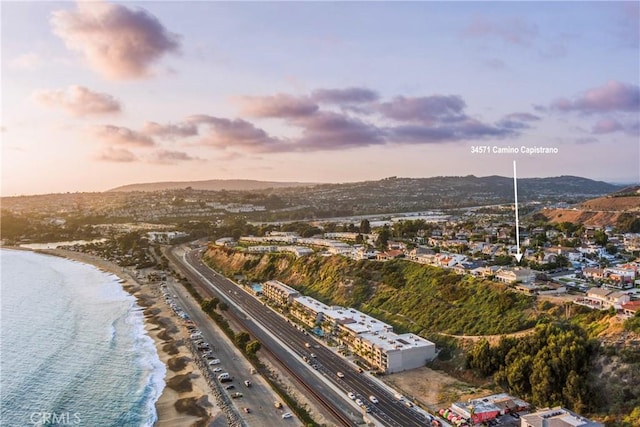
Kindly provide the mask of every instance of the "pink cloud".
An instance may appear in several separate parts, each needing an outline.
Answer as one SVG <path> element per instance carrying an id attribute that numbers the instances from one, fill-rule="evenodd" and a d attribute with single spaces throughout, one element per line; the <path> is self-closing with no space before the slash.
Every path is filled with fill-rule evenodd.
<path id="1" fill-rule="evenodd" d="M 400 121 L 429 123 L 457 121 L 461 120 L 465 118 L 463 111 L 466 105 L 463 99 L 458 96 L 450 96 L 432 95 L 434 96 L 416 97 L 411 97 L 397 96 L 392 101 L 381 103 L 378 108 L 381 114 L 385 117 Z"/>
<path id="2" fill-rule="evenodd" d="M 125 127 L 121 127 L 112 125 L 103 125 L 94 127 L 94 133 L 96 137 L 107 143 L 115 145 L 138 146 L 151 146 L 155 145 L 154 140 L 150 137 L 141 133 L 131 130 Z"/>
<path id="3" fill-rule="evenodd" d="M 571 100 L 566 98 L 559 99 L 552 103 L 552 108 L 563 111 L 578 111 L 584 113 L 612 112 L 616 111 L 623 112 L 635 112 L 640 111 L 640 88 L 636 85 L 623 83 L 615 81 L 611 81 L 603 86 L 587 90 L 587 91 Z"/>
<path id="4" fill-rule="evenodd" d="M 320 89 L 313 92 L 312 97 L 315 101 L 326 103 L 344 104 L 365 103 L 376 101 L 379 97 L 378 93 L 370 89 L 366 88 L 352 87 L 353 88 L 339 89 Z"/>
<path id="5" fill-rule="evenodd" d="M 242 113 L 252 117 L 296 117 L 309 115 L 315 113 L 318 109 L 316 103 L 306 97 L 299 97 L 283 94 L 277 94 L 272 96 L 252 97 L 241 97 L 237 99 L 241 106 Z"/>
<path id="6" fill-rule="evenodd" d="M 151 163 L 168 164 L 175 164 L 179 162 L 199 160 L 199 159 L 191 156 L 185 152 L 165 150 L 160 150 L 152 154 L 151 159 Z"/>
<path id="7" fill-rule="evenodd" d="M 605 118 L 598 121 L 594 126 L 591 133 L 597 134 L 601 134 L 612 133 L 618 131 L 623 130 L 621 123 L 614 119 L 609 118 Z"/>
<path id="8" fill-rule="evenodd" d="M 121 105 L 119 101 L 109 94 L 94 92 L 87 88 L 81 86 L 73 85 L 64 90 L 45 90 L 39 91 L 34 94 L 34 99 L 38 102 L 48 107 L 61 108 L 76 116 L 97 115 L 102 114 L 117 113 L 121 111 Z"/>
<path id="9" fill-rule="evenodd" d="M 155 122 L 148 122 L 143 125 L 142 133 L 151 136 L 156 136 L 160 138 L 169 139 L 183 138 L 198 135 L 198 130 L 197 125 L 193 123 L 189 123 L 167 124 L 163 125 Z"/>
<path id="10" fill-rule="evenodd" d="M 233 120 L 205 115 L 195 115 L 187 118 L 188 122 L 207 124 L 210 130 L 210 134 L 202 140 L 202 144 L 223 148 L 237 148 L 252 151 L 261 151 L 266 152 L 274 150 L 281 145 L 282 141 L 276 138 L 271 137 L 262 129 L 243 119 L 235 119 Z"/>
<path id="11" fill-rule="evenodd" d="M 280 118 L 292 129 L 295 136 L 283 137 L 273 136 L 253 123 L 243 119 L 229 119 L 200 114 L 187 117 L 184 122 L 196 126 L 208 126 L 210 133 L 199 143 L 213 147 L 253 153 L 308 152 L 346 149 L 376 145 L 448 143 L 467 140 L 496 139 L 518 136 L 520 130 L 529 128 L 528 122 L 540 120 L 538 116 L 528 113 L 514 113 L 494 124 L 486 123 L 465 114 L 466 104 L 462 97 L 437 95 L 414 97 L 397 96 L 386 102 L 380 102 L 376 92 L 363 88 L 325 89 L 313 92 L 310 97 L 281 94 L 270 96 L 239 98 L 244 107 L 243 111 L 259 118 L 270 117 Z M 337 105 L 342 111 L 324 110 L 310 100 Z M 380 119 L 385 123 L 393 123 L 386 126 L 377 123 Z"/>
<path id="12" fill-rule="evenodd" d="M 311 116 L 302 118 L 292 123 L 303 129 L 303 136 L 294 143 L 290 144 L 289 149 L 303 151 L 312 151 L 374 145 L 385 144 L 385 139 L 382 130 L 375 126 L 353 117 L 338 113 L 324 111 Z"/>
<path id="13" fill-rule="evenodd" d="M 61 10 L 54 12 L 51 21 L 55 34 L 62 38 L 68 48 L 81 53 L 93 69 L 108 78 L 116 80 L 140 78 L 150 76 L 150 67 L 165 54 L 177 51 L 179 47 L 178 36 L 167 31 L 155 17 L 143 9 L 132 10 L 122 5 L 103 2 L 79 2 L 75 11 Z"/>
<path id="14" fill-rule="evenodd" d="M 138 159 L 133 153 L 128 150 L 124 149 L 116 149 L 112 147 L 108 147 L 108 148 L 101 152 L 97 157 L 98 160 L 102 161 L 122 163 L 128 163 L 137 161 Z"/>
<path id="15" fill-rule="evenodd" d="M 640 133 L 640 122 L 637 118 L 629 120 L 625 120 L 621 121 L 613 118 L 602 118 L 594 125 L 591 131 L 592 134 L 606 134 L 618 132 L 623 132 L 628 135 L 637 137 Z"/>

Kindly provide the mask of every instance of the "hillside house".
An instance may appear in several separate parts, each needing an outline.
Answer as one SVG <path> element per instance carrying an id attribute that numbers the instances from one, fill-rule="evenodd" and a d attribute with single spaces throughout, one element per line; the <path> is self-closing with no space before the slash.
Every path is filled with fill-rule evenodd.
<path id="1" fill-rule="evenodd" d="M 509 284 L 522 283 L 532 283 L 535 279 L 535 274 L 533 270 L 526 268 L 516 267 L 512 268 L 508 267 L 503 267 L 498 270 L 495 275 L 496 280 L 505 283 Z"/>
<path id="2" fill-rule="evenodd" d="M 622 311 L 624 315 L 631 317 L 635 316 L 639 311 L 640 313 L 640 301 L 631 301 L 624 304 L 622 304 Z"/>
<path id="3" fill-rule="evenodd" d="M 573 301 L 576 303 L 598 309 L 606 309 L 613 307 L 618 310 L 622 309 L 622 305 L 628 303 L 630 300 L 630 296 L 626 293 L 619 291 L 614 291 L 610 289 L 599 287 L 601 288 L 593 288 L 587 291 L 586 297 Z"/>

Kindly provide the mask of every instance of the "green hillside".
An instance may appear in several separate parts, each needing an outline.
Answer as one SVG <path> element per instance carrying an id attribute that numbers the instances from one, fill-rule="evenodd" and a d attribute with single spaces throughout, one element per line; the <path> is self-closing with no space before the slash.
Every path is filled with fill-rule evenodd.
<path id="1" fill-rule="evenodd" d="M 375 317 L 394 325 L 398 331 L 408 331 L 425 335 L 437 332 L 452 334 L 477 335 L 510 333 L 528 328 L 535 324 L 533 309 L 534 299 L 508 290 L 506 286 L 480 279 L 460 276 L 452 272 L 403 260 L 397 260 L 385 262 L 355 261 L 339 256 L 330 257 L 315 255 L 296 259 L 292 256 L 279 254 L 253 255 L 217 248 L 210 248 L 204 257 L 212 267 L 228 276 L 242 274 L 252 281 L 279 280 L 325 303 L 354 307 Z"/>

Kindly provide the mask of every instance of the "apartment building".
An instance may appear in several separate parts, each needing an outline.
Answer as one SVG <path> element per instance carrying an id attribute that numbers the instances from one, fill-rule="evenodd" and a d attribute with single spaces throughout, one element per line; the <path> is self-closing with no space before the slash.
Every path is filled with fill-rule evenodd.
<path id="1" fill-rule="evenodd" d="M 399 372 L 424 366 L 426 362 L 436 357 L 435 344 L 414 334 L 397 334 L 393 332 L 393 327 L 357 310 L 338 306 L 329 306 L 307 296 L 301 296 L 292 299 L 289 312 L 297 319 L 310 327 L 317 329 L 319 334 L 331 336 L 355 354 L 359 356 L 373 367 L 387 373 Z"/>
<path id="2" fill-rule="evenodd" d="M 277 280 L 270 280 L 262 284 L 262 293 L 264 297 L 277 304 L 283 306 L 289 304 L 292 299 L 298 297 L 300 294 L 294 289 Z"/>

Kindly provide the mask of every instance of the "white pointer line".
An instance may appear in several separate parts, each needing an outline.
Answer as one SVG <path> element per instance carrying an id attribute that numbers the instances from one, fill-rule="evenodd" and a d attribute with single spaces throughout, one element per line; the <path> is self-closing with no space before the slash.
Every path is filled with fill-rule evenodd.
<path id="1" fill-rule="evenodd" d="M 517 252 L 515 256 L 517 261 L 520 262 L 523 255 L 521 252 L 520 247 L 519 225 L 518 206 L 517 182 L 516 171 L 516 162 L 514 159 L 513 164 L 514 190 L 515 202 L 515 218 L 516 238 Z"/>

